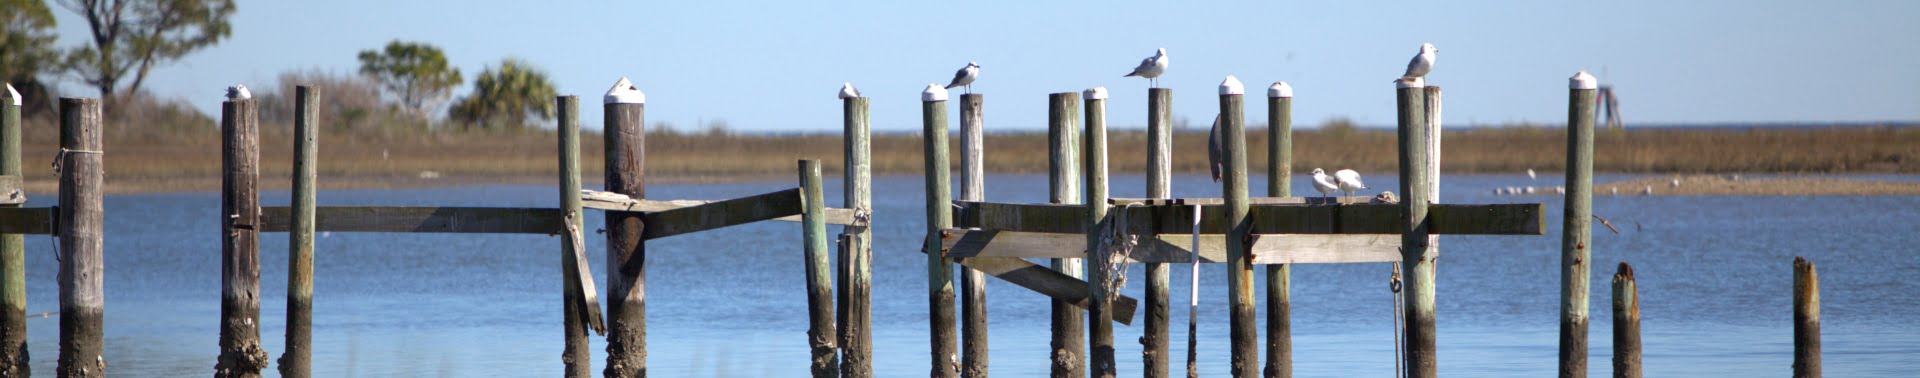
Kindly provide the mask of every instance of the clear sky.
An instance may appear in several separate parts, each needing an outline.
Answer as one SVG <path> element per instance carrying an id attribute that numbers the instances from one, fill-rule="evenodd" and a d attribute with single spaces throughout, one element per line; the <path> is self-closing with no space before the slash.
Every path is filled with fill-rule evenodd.
<path id="1" fill-rule="evenodd" d="M 351 74 L 357 68 L 356 53 L 398 38 L 440 45 L 469 79 L 507 55 L 524 58 L 548 71 L 562 94 L 575 94 L 591 105 L 621 76 L 629 76 L 648 97 L 648 121 L 668 121 L 686 130 L 699 120 L 725 119 L 735 130 L 838 132 L 841 110 L 834 95 L 842 82 L 852 82 L 871 98 L 876 130 L 918 130 L 918 93 L 928 83 L 946 83 L 970 59 L 984 66 L 975 90 L 986 95 L 987 130 L 1043 129 L 1047 94 L 1103 86 L 1110 89 L 1109 122 L 1114 128 L 1144 125 L 1146 80 L 1120 77 L 1156 48 L 1168 48 L 1172 64 L 1161 85 L 1175 89 L 1175 114 L 1202 125 L 1217 108 L 1216 86 L 1228 74 L 1238 75 L 1256 98 L 1273 81 L 1287 81 L 1296 88 L 1295 123 L 1308 128 L 1334 117 L 1347 117 L 1369 126 L 1394 122 L 1392 84 L 1421 42 L 1433 42 L 1441 51 L 1428 83 L 1446 88 L 1448 125 L 1479 125 L 1520 122 L 1564 123 L 1566 78 L 1584 68 L 1617 86 L 1627 121 L 1660 123 L 1920 120 L 1920 22 L 1920 1 L 1473 1 L 1361 2 L 1287 1 L 936 2 L 540 1 L 349 1 L 241 1 L 230 40 L 154 71 L 146 86 L 158 95 L 188 97 L 203 111 L 215 115 L 223 88 L 235 82 L 268 89 L 282 71 L 315 69 Z M 58 9 L 63 46 L 82 42 L 85 24 L 66 9 Z M 583 127 L 599 128 L 600 111 L 583 105 Z M 1249 102 L 1250 121 L 1265 111 L 1262 102 Z M 65 93 L 92 95 L 69 82 Z"/>

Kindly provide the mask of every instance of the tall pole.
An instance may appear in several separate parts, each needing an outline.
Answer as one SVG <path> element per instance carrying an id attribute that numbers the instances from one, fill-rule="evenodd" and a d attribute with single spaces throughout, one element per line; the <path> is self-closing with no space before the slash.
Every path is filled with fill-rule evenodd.
<path id="1" fill-rule="evenodd" d="M 62 151 L 60 155 L 59 210 L 57 225 L 61 259 L 59 263 L 60 343 L 56 375 L 63 377 L 103 377 L 107 366 L 103 356 L 103 218 L 102 193 L 104 188 L 102 146 L 103 123 L 101 101 L 90 98 L 64 98 L 60 100 L 61 122 L 60 140 Z M 253 350 L 260 364 L 265 364 L 266 354 L 258 349 L 256 336 Z M 253 311 L 257 320 L 257 301 Z"/>
<path id="2" fill-rule="evenodd" d="M 607 279 L 609 332 L 606 337 L 607 365 L 602 372 L 605 377 L 628 378 L 644 376 L 647 368 L 646 321 L 646 244 L 642 236 L 646 220 L 637 212 L 605 212 L 604 217 L 607 240 Z M 604 190 L 643 200 L 646 196 L 645 171 L 645 95 L 623 76 L 603 99 Z"/>
<path id="3" fill-rule="evenodd" d="M 1402 235 L 1402 263 L 1407 273 L 1402 285 L 1406 290 L 1404 311 L 1407 376 L 1413 378 L 1431 378 L 1437 376 L 1437 364 L 1435 348 L 1434 279 L 1434 263 L 1437 256 L 1429 247 L 1427 215 L 1429 203 L 1432 199 L 1431 180 L 1427 177 L 1432 174 L 1425 163 L 1429 151 L 1425 112 L 1425 84 L 1419 80 L 1402 80 L 1397 83 L 1397 91 L 1400 189 L 1404 196 L 1401 205 L 1405 208 Z"/>
<path id="4" fill-rule="evenodd" d="M 848 273 L 843 281 L 841 308 L 843 312 L 836 318 L 844 325 L 839 328 L 841 334 L 842 360 L 841 373 L 846 377 L 864 378 L 873 376 L 871 364 L 872 351 L 870 305 L 871 255 L 871 229 L 863 225 L 850 225 L 843 229 L 844 256 L 842 263 Z M 844 206 L 861 215 L 871 214 L 871 154 L 869 124 L 869 103 L 867 97 L 856 97 L 843 100 L 845 165 L 844 170 Z"/>
<path id="5" fill-rule="evenodd" d="M 1083 155 L 1078 147 L 1081 131 L 1078 127 L 1081 94 L 1074 92 L 1049 94 L 1048 130 L 1050 202 L 1054 204 L 1081 204 L 1079 187 Z M 1081 309 L 1063 300 L 1053 299 L 1051 309 L 1051 378 L 1076 378 L 1086 376 L 1084 325 Z M 1075 278 L 1084 277 L 1081 258 L 1053 258 L 1050 262 L 1052 268 Z"/>
<path id="6" fill-rule="evenodd" d="M 1145 263 L 1145 272 L 1147 276 L 1145 334 L 1140 338 L 1143 349 L 1143 377 L 1167 377 L 1169 373 L 1170 272 L 1167 263 Z M 1171 198 L 1172 147 L 1171 113 L 1171 90 L 1166 88 L 1149 88 L 1147 137 L 1149 146 L 1147 160 L 1147 197 L 1159 199 Z"/>
<path id="7" fill-rule="evenodd" d="M 1110 248 L 1100 242 L 1106 225 L 1112 221 L 1107 218 L 1108 180 L 1107 143 L 1104 119 L 1106 94 L 1103 87 L 1085 91 L 1085 195 L 1089 220 L 1087 245 L 1089 249 L 1086 267 L 1091 296 L 1088 308 L 1088 328 L 1091 377 L 1112 377 L 1116 374 L 1115 351 L 1112 335 L 1112 314 L 1109 283 L 1113 275 Z"/>
<path id="8" fill-rule="evenodd" d="M 564 376 L 581 378 L 591 376 L 591 358 L 586 336 L 586 308 L 574 300 L 585 295 L 577 284 L 593 277 L 580 277 L 577 273 L 578 263 L 572 250 L 574 241 L 563 238 L 560 250 L 562 255 L 564 348 L 563 353 Z M 555 99 L 558 112 L 558 132 L 561 209 L 567 230 L 579 230 L 581 221 L 580 168 L 578 109 L 578 98 L 574 96 L 560 96 Z"/>
<path id="9" fill-rule="evenodd" d="M 1559 333 L 1559 378 L 1584 378 L 1587 372 L 1587 350 L 1589 307 L 1591 219 L 1594 107 L 1597 80 L 1585 71 L 1581 71 L 1570 79 L 1570 90 L 1568 114 L 1566 187 L 1563 224 L 1562 257 L 1561 261 L 1562 275 Z"/>
<path id="10" fill-rule="evenodd" d="M 222 230 L 222 316 L 220 342 L 221 349 L 215 373 L 219 377 L 258 377 L 267 363 L 268 355 L 259 343 L 259 286 L 258 231 L 259 220 L 258 189 L 258 133 L 255 101 L 246 97 L 224 101 L 222 112 L 223 153 Z"/>
<path id="11" fill-rule="evenodd" d="M 941 231 L 952 226 L 947 135 L 948 130 L 946 112 L 947 91 L 937 85 L 930 85 L 922 94 L 923 108 L 923 137 L 925 156 L 925 177 L 927 228 L 923 250 L 927 256 L 927 272 L 928 276 L 931 355 L 931 376 L 939 378 L 954 377 L 957 373 L 958 358 L 955 348 L 954 288 L 952 277 L 952 261 L 944 256 L 940 235 Z"/>
<path id="12" fill-rule="evenodd" d="M 1270 264 L 1266 266 L 1267 312 L 1266 325 L 1267 329 L 1264 377 L 1291 378 L 1290 277 L 1290 264 Z M 1269 86 L 1268 99 L 1268 197 L 1290 197 L 1292 164 L 1291 113 L 1292 87 L 1284 81 Z"/>
<path id="13" fill-rule="evenodd" d="M 1260 373 L 1258 331 L 1255 325 L 1256 317 L 1249 237 L 1251 226 L 1248 216 L 1250 208 L 1248 187 L 1246 143 L 1244 125 L 1244 85 L 1230 74 L 1219 88 L 1221 131 L 1225 137 L 1223 152 L 1225 170 L 1223 192 L 1231 226 L 1227 239 L 1227 264 L 1229 284 L 1231 355 L 1231 374 L 1236 377 L 1254 377 Z"/>
<path id="14" fill-rule="evenodd" d="M 986 377 L 988 372 L 988 346 L 986 280 L 983 272 L 967 267 L 961 267 L 963 292 L 962 299 L 962 377 Z M 960 107 L 961 185 L 960 199 L 964 201 L 984 201 L 983 132 L 983 95 L 970 93 L 962 95 Z"/>
<path id="15" fill-rule="evenodd" d="M 317 136 L 316 130 L 318 89 L 305 85 L 296 87 L 294 138 L 293 206 L 291 210 L 293 226 L 290 234 L 288 296 L 287 302 L 286 349 L 279 361 L 279 370 L 283 377 L 306 377 L 311 375 L 311 333 L 314 247 L 317 167 Z"/>
<path id="16" fill-rule="evenodd" d="M 30 372 L 26 343 L 26 297 L 24 263 L 24 234 L 0 234 L 0 303 L 0 342 L 0 376 L 27 376 Z M 23 176 L 21 157 L 21 95 L 9 84 L 0 83 L 6 90 L 0 96 L 0 176 Z M 0 192 L 0 208 L 14 208 L 22 206 L 26 195 L 23 188 L 15 191 Z"/>

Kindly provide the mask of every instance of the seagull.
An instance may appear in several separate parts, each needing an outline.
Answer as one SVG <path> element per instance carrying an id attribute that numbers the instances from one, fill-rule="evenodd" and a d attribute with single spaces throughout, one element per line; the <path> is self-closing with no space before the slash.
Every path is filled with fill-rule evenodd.
<path id="1" fill-rule="evenodd" d="M 1146 78 L 1150 80 L 1150 87 L 1157 88 L 1157 77 L 1164 73 L 1168 66 L 1168 58 L 1164 48 L 1160 48 L 1154 56 L 1142 60 L 1139 66 L 1135 68 L 1132 72 L 1122 77 L 1132 77 L 1136 76 Z"/>
<path id="2" fill-rule="evenodd" d="M 1323 170 L 1319 168 L 1315 168 L 1312 172 L 1313 178 L 1313 187 L 1325 197 L 1326 197 L 1339 190 L 1339 186 L 1334 181 L 1331 177 L 1327 176 Z"/>
<path id="3" fill-rule="evenodd" d="M 243 85 L 235 84 L 237 85 L 232 86 L 227 89 L 226 96 L 229 100 L 251 99 L 251 92 Z"/>
<path id="4" fill-rule="evenodd" d="M 1369 189 L 1361 180 L 1361 176 L 1355 171 L 1348 169 L 1344 169 L 1334 173 L 1334 178 L 1340 189 L 1345 192 L 1350 196 L 1352 192 L 1361 189 Z"/>
<path id="5" fill-rule="evenodd" d="M 852 85 L 849 83 L 845 83 L 838 94 L 838 98 L 843 99 L 857 98 L 862 97 L 861 93 Z"/>
<path id="6" fill-rule="evenodd" d="M 1220 119 L 1217 114 L 1209 134 L 1208 143 L 1208 158 L 1211 175 L 1214 182 L 1219 182 L 1222 180 L 1224 168 L 1224 136 L 1220 129 L 1221 125 Z"/>
<path id="7" fill-rule="evenodd" d="M 1420 80 L 1431 71 L 1435 62 L 1435 56 L 1438 50 L 1430 43 L 1423 43 L 1417 55 L 1409 61 L 1405 74 L 1399 80 Z"/>
<path id="8" fill-rule="evenodd" d="M 955 87 L 965 87 L 966 93 L 971 94 L 971 85 L 979 76 L 979 70 L 981 66 L 974 62 L 969 62 L 968 65 L 957 71 L 951 83 L 944 88 L 951 89 Z"/>

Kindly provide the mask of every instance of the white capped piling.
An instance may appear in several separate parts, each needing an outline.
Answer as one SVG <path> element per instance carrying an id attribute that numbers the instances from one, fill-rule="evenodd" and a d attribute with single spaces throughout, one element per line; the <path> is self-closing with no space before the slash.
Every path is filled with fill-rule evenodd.
<path id="1" fill-rule="evenodd" d="M 26 307 L 24 234 L 0 234 L 0 376 L 25 376 L 30 373 L 26 343 Z M 13 176 L 17 179 L 23 176 L 21 160 L 21 109 L 22 97 L 10 84 L 0 83 L 5 86 L 4 98 L 0 98 L 0 176 Z M 0 190 L 0 208 L 21 208 L 25 195 L 24 189 Z"/>
<path id="2" fill-rule="evenodd" d="M 1596 94 L 1596 79 L 1585 71 L 1580 71 L 1570 79 L 1566 180 L 1564 202 L 1562 253 L 1562 276 L 1559 333 L 1559 377 L 1566 378 L 1586 377 L 1588 333 L 1591 241 L 1594 98 Z"/>
<path id="3" fill-rule="evenodd" d="M 1270 378 L 1291 378 L 1290 264 L 1270 264 L 1266 266 L 1267 312 L 1266 324 L 1267 332 L 1264 376 Z M 1268 197 L 1290 197 L 1292 162 L 1291 117 L 1293 89 L 1287 82 L 1276 82 L 1268 88 Z"/>
<path id="4" fill-rule="evenodd" d="M 1251 225 L 1248 216 L 1250 207 L 1247 171 L 1247 157 L 1244 124 L 1244 86 L 1236 77 L 1229 75 L 1219 87 L 1221 133 L 1225 133 L 1223 197 L 1229 212 L 1230 231 L 1227 236 L 1227 260 L 1230 312 L 1231 374 L 1236 377 L 1252 377 L 1260 374 L 1258 330 L 1255 325 L 1256 315 L 1253 295 L 1250 235 Z"/>
<path id="5" fill-rule="evenodd" d="M 623 378 L 642 377 L 647 369 L 646 318 L 646 245 L 643 237 L 645 221 L 639 212 L 604 212 L 604 225 L 607 237 L 606 264 L 608 334 L 606 338 L 607 361 L 602 374 L 607 377 Z M 645 95 L 626 78 L 622 76 L 603 98 L 604 190 L 637 199 L 646 199 L 645 170 Z"/>
<path id="6" fill-rule="evenodd" d="M 844 377 L 861 378 L 872 377 L 871 302 L 871 229 L 864 225 L 850 225 L 843 229 L 841 262 L 844 275 L 840 282 L 840 312 L 836 318 L 840 323 L 842 357 L 840 370 Z M 854 209 L 857 215 L 871 215 L 871 154 L 869 126 L 869 103 L 866 97 L 853 96 L 843 99 L 844 145 L 844 203 L 846 208 Z"/>
<path id="7" fill-rule="evenodd" d="M 957 374 L 958 355 L 955 349 L 954 288 L 952 277 L 952 260 L 945 257 L 940 235 L 941 231 L 952 226 L 949 172 L 950 167 L 947 138 L 948 130 L 946 112 L 947 91 L 936 84 L 930 84 L 922 94 L 923 109 L 923 147 L 925 159 L 925 177 L 927 229 L 923 249 L 927 257 L 931 369 L 931 376 L 938 378 L 952 377 Z"/>
<path id="8" fill-rule="evenodd" d="M 1404 298 L 1405 324 L 1406 376 L 1414 378 L 1431 378 L 1437 376 L 1437 364 L 1435 346 L 1434 281 L 1436 253 L 1428 249 L 1427 207 L 1432 198 L 1431 182 L 1427 176 L 1433 174 L 1425 163 L 1428 149 L 1423 80 L 1401 80 L 1396 82 L 1397 93 L 1400 190 L 1404 197 L 1401 202 L 1404 218 L 1402 234 L 1402 263 L 1406 272 L 1403 285 L 1407 294 Z"/>

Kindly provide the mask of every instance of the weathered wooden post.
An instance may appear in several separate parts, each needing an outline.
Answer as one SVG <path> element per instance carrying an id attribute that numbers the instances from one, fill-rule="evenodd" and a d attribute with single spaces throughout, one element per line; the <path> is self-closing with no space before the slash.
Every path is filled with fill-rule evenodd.
<path id="1" fill-rule="evenodd" d="M 1167 264 L 1155 262 L 1145 264 L 1146 282 L 1146 316 L 1145 333 L 1140 340 L 1142 346 L 1143 377 L 1168 377 L 1169 363 L 1170 275 Z M 1167 88 L 1149 88 L 1147 137 L 1149 145 L 1147 160 L 1147 197 L 1158 199 L 1171 198 L 1172 147 L 1171 112 L 1171 90 Z"/>
<path id="2" fill-rule="evenodd" d="M 222 377 L 259 377 L 269 358 L 259 342 L 259 303 L 258 226 L 260 222 L 258 199 L 258 139 L 257 112 L 254 99 L 230 97 L 222 106 L 223 159 L 222 224 L 222 316 L 220 340 L 221 351 L 214 375 Z"/>
<path id="3" fill-rule="evenodd" d="M 841 372 L 844 377 L 866 378 L 872 376 L 871 358 L 872 354 L 870 306 L 871 254 L 871 230 L 866 225 L 850 225 L 843 229 L 842 241 L 844 254 L 840 262 L 847 273 L 840 282 L 841 311 L 839 315 L 842 349 Z M 844 139 L 844 207 L 854 209 L 856 216 L 871 216 L 871 154 L 869 124 L 869 100 L 865 96 L 843 99 Z"/>
<path id="4" fill-rule="evenodd" d="M 1221 132 L 1226 135 L 1222 153 L 1225 167 L 1223 194 L 1229 213 L 1230 232 L 1227 236 L 1227 251 L 1229 287 L 1231 355 L 1231 374 L 1236 377 L 1253 377 L 1260 373 L 1258 331 L 1255 325 L 1256 314 L 1253 295 L 1249 212 L 1250 208 L 1248 185 L 1244 123 L 1244 85 L 1230 74 L 1219 87 Z"/>
<path id="5" fill-rule="evenodd" d="M 1106 93 L 1104 87 L 1085 91 L 1085 195 L 1089 220 L 1087 245 L 1089 250 L 1086 267 L 1091 296 L 1089 301 L 1087 322 L 1089 342 L 1091 377 L 1112 377 L 1116 375 L 1115 351 L 1112 335 L 1112 318 L 1109 283 L 1113 280 L 1111 249 L 1101 242 L 1105 226 L 1112 221 L 1107 219 L 1108 205 L 1107 139 L 1104 121 Z"/>
<path id="6" fill-rule="evenodd" d="M 1597 86 L 1595 78 L 1584 70 L 1570 78 L 1566 184 L 1563 226 L 1562 257 L 1561 313 L 1559 339 L 1559 376 L 1563 378 L 1579 378 L 1586 377 L 1589 300 L 1591 221 L 1594 101 Z"/>
<path id="7" fill-rule="evenodd" d="M 591 375 L 591 358 L 586 336 L 587 326 L 584 314 L 587 310 L 574 300 L 583 294 L 577 284 L 592 277 L 579 277 L 577 273 L 577 262 L 573 253 L 573 241 L 563 236 L 561 247 L 563 274 L 563 304 L 564 348 L 563 353 L 564 375 L 568 377 L 587 377 Z M 581 222 L 581 208 L 579 152 L 578 98 L 574 96 L 557 96 L 556 103 L 558 124 L 557 129 L 560 157 L 559 162 L 561 199 L 560 204 L 567 230 L 579 230 Z"/>
<path id="8" fill-rule="evenodd" d="M 286 349 L 279 361 L 279 371 L 283 377 L 306 377 L 311 375 L 311 333 L 316 194 L 315 188 L 317 177 L 317 107 L 318 89 L 305 85 L 296 87 L 292 205 L 291 211 L 293 227 L 289 237 L 289 274 L 287 292 L 287 320 L 285 334 Z"/>
<path id="9" fill-rule="evenodd" d="M 1432 200 L 1428 166 L 1423 163 L 1428 152 L 1424 94 L 1425 84 L 1419 80 L 1403 80 L 1396 82 L 1397 90 L 1400 190 L 1404 197 L 1401 202 L 1405 221 L 1402 232 L 1402 258 L 1406 273 L 1402 286 L 1406 288 L 1405 303 L 1406 376 L 1414 378 L 1429 378 L 1437 376 L 1434 318 L 1434 265 L 1437 254 L 1428 249 L 1427 205 Z"/>
<path id="10" fill-rule="evenodd" d="M 954 298 L 951 260 L 944 257 L 940 231 L 952 227 L 946 111 L 947 91 L 939 86 L 930 84 L 922 94 L 923 108 L 923 137 L 925 156 L 925 183 L 928 226 L 923 249 L 928 259 L 928 269 L 931 358 L 931 376 L 940 378 L 955 377 L 958 361 L 955 346 Z"/>
<path id="11" fill-rule="evenodd" d="M 1264 377 L 1291 377 L 1290 280 L 1290 264 L 1268 264 L 1266 268 L 1267 301 L 1266 336 L 1267 347 Z M 1291 106 L 1292 88 L 1286 82 L 1277 82 L 1268 88 L 1268 197 L 1291 197 Z"/>
<path id="12" fill-rule="evenodd" d="M 962 266 L 962 288 L 962 377 L 986 377 L 988 372 L 988 342 L 985 276 L 983 272 Z M 960 199 L 964 201 L 984 201 L 983 120 L 983 95 L 970 93 L 961 95 L 960 113 L 961 181 Z"/>
<path id="13" fill-rule="evenodd" d="M 807 288 L 809 326 L 808 335 L 812 353 L 811 360 L 811 370 L 814 377 L 839 377 L 839 371 L 835 335 L 834 304 L 826 228 L 824 196 L 822 192 L 820 160 L 800 160 L 799 171 L 802 199 L 802 222 Z"/>
<path id="14" fill-rule="evenodd" d="M 606 340 L 607 362 L 602 374 L 607 377 L 624 378 L 643 377 L 647 368 L 646 327 L 646 307 L 644 218 L 637 212 L 605 212 L 604 216 L 607 244 L 608 333 Z M 645 199 L 645 95 L 623 76 L 603 98 L 604 190 L 622 194 L 634 199 Z"/>
<path id="15" fill-rule="evenodd" d="M 27 376 L 30 372 L 26 344 L 26 299 L 24 261 L 24 234 L 0 234 L 0 303 L 0 329 L 0 375 L 12 377 L 17 376 Z M 16 183 L 24 184 L 21 157 L 21 105 L 24 98 L 9 84 L 0 84 L 6 87 L 0 98 L 0 176 L 13 176 Z M 25 201 L 25 190 L 18 188 L 8 189 L 0 188 L 0 207 L 20 207 Z"/>
<path id="16" fill-rule="evenodd" d="M 1613 334 L 1613 376 L 1617 378 L 1642 378 L 1641 363 L 1641 344 L 1639 328 L 1640 315 L 1636 284 L 1632 269 L 1628 263 L 1621 262 L 1612 282 Z"/>
<path id="17" fill-rule="evenodd" d="M 1079 185 L 1082 176 L 1080 172 L 1083 154 L 1079 150 L 1080 130 L 1076 124 L 1079 119 L 1080 94 L 1075 92 L 1050 93 L 1048 120 L 1050 202 L 1056 204 L 1081 204 Z M 1051 376 L 1057 378 L 1086 376 L 1082 313 L 1081 309 L 1063 300 L 1053 299 L 1051 311 Z M 1081 259 L 1069 258 L 1055 258 L 1050 261 L 1051 267 L 1069 276 L 1080 278 L 1084 276 Z"/>
<path id="18" fill-rule="evenodd" d="M 1793 377 L 1822 377 L 1821 358 L 1819 285 L 1815 265 L 1802 257 L 1796 257 L 1794 263 L 1793 296 L 1794 316 L 1794 352 Z"/>

